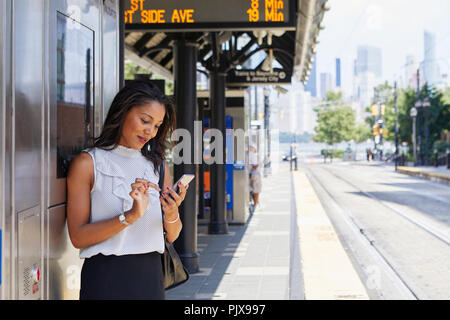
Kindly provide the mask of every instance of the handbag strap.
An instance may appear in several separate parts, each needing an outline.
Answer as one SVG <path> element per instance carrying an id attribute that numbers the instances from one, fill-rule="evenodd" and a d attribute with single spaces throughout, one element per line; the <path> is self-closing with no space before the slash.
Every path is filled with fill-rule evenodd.
<path id="1" fill-rule="evenodd" d="M 158 184 L 161 191 L 163 191 L 163 187 L 165 172 L 165 162 L 163 159 L 161 166 L 160 165 L 159 176 L 159 180 Z"/>
<path id="2" fill-rule="evenodd" d="M 158 185 L 161 191 L 165 191 L 163 189 L 164 185 L 165 167 L 165 162 L 163 159 L 161 166 L 160 165 L 159 176 L 159 180 Z M 163 214 L 162 208 L 161 210 L 162 215 L 162 219 L 164 219 Z"/>

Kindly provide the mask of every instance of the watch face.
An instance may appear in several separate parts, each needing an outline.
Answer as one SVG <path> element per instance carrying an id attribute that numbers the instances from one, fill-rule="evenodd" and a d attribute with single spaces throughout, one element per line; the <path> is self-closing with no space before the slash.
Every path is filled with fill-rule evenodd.
<path id="1" fill-rule="evenodd" d="M 119 220 L 122 224 L 126 224 L 124 225 L 129 226 L 129 223 L 127 223 L 126 218 L 124 214 L 122 214 L 119 216 Z"/>

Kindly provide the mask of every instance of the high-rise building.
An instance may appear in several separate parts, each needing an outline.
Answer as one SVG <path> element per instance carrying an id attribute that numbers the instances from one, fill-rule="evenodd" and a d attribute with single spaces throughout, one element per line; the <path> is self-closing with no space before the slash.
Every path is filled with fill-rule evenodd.
<path id="1" fill-rule="evenodd" d="M 312 97 L 317 97 L 317 74 L 316 57 L 314 57 L 313 65 L 311 70 L 310 72 L 309 79 L 305 87 L 305 91 L 310 92 Z"/>
<path id="2" fill-rule="evenodd" d="M 372 103 L 374 95 L 374 88 L 382 82 L 382 53 L 380 48 L 369 46 L 359 46 L 357 49 L 357 58 L 354 63 L 354 72 L 353 97 L 359 102 L 361 111 L 363 110 Z M 363 118 L 364 117 L 365 111 L 360 113 Z"/>
<path id="3" fill-rule="evenodd" d="M 450 78 L 448 74 L 442 74 L 441 78 L 443 85 L 445 88 L 450 87 Z"/>
<path id="4" fill-rule="evenodd" d="M 381 79 L 376 77 L 373 73 L 369 72 L 364 72 L 359 74 L 357 79 L 358 81 L 357 85 L 358 89 L 358 98 L 360 102 L 362 110 L 371 104 L 374 96 L 374 88 L 379 85 L 382 81 Z"/>
<path id="5" fill-rule="evenodd" d="M 436 38 L 434 34 L 428 31 L 424 31 L 424 49 L 423 74 L 425 82 L 431 85 L 436 85 L 440 80 L 440 74 L 438 64 L 436 58 Z"/>
<path id="6" fill-rule="evenodd" d="M 320 76 L 320 93 L 322 98 L 325 99 L 327 95 L 326 96 L 327 92 L 333 90 L 332 83 L 332 75 L 329 73 L 321 73 Z"/>
<path id="7" fill-rule="evenodd" d="M 277 95 L 274 99 L 274 105 L 279 106 L 278 109 L 277 123 L 275 128 L 279 128 L 280 132 L 290 132 L 299 134 L 306 133 L 313 133 L 314 129 L 317 124 L 316 120 L 317 116 L 314 107 L 318 105 L 321 100 L 318 98 L 312 97 L 310 91 L 305 91 L 303 86 L 300 82 L 293 81 L 286 93 Z"/>
<path id="8" fill-rule="evenodd" d="M 417 84 L 417 69 L 419 68 L 419 64 L 416 58 L 412 55 L 408 55 L 406 58 L 405 69 L 405 78 L 404 87 L 407 88 L 409 87 L 416 88 Z"/>
<path id="9" fill-rule="evenodd" d="M 340 88 L 341 86 L 341 60 L 340 58 L 336 58 L 336 87 Z"/>
<path id="10" fill-rule="evenodd" d="M 355 59 L 354 58 L 352 68 L 353 66 L 353 71 L 352 76 L 353 74 L 352 81 L 353 85 L 352 89 L 352 97 L 356 99 L 357 98 L 359 97 L 358 81 L 357 76 L 358 78 L 357 69 L 357 60 Z"/>
<path id="11" fill-rule="evenodd" d="M 302 134 L 305 133 L 314 133 L 314 129 L 317 124 L 317 119 L 316 121 L 317 116 L 313 108 L 318 105 L 317 101 L 321 99 L 317 98 L 311 96 L 310 92 L 304 91 L 301 89 L 296 91 L 294 102 L 298 105 L 297 109 L 298 115 L 297 124 L 298 122 L 298 133 Z"/>
<path id="12" fill-rule="evenodd" d="M 357 69 L 357 59 L 354 59 L 353 62 L 353 75 L 355 78 L 358 74 Z"/>
<path id="13" fill-rule="evenodd" d="M 357 56 L 356 73 L 361 74 L 365 72 L 370 72 L 374 74 L 378 78 L 382 77 L 382 53 L 380 48 L 369 46 L 359 46 L 357 49 Z"/>

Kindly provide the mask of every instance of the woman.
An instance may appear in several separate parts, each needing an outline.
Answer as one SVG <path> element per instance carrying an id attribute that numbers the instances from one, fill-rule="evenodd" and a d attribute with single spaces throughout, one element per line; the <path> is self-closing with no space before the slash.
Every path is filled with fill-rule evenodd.
<path id="1" fill-rule="evenodd" d="M 168 167 L 165 162 L 164 190 L 160 190 L 158 186 L 160 167 L 164 160 L 167 146 L 166 141 L 168 135 L 175 127 L 175 112 L 167 97 L 147 83 L 136 81 L 124 87 L 116 96 L 109 110 L 101 135 L 96 139 L 92 148 L 81 153 L 71 163 L 67 180 L 68 195 L 67 216 L 69 234 L 73 245 L 80 250 L 80 257 L 85 259 L 81 274 L 81 284 L 80 299 L 165 299 L 161 255 L 164 251 L 163 227 L 169 242 L 176 240 L 182 228 L 178 211 L 178 207 L 184 199 L 187 189 L 179 184 L 180 194 L 171 189 L 172 181 Z"/>
<path id="2" fill-rule="evenodd" d="M 250 175 L 250 185 L 252 193 L 253 206 L 253 210 L 256 210 L 257 207 L 259 207 L 259 196 L 261 192 L 262 187 L 261 176 L 259 169 L 259 165 L 256 146 L 252 144 L 249 149 L 249 153 Z"/>

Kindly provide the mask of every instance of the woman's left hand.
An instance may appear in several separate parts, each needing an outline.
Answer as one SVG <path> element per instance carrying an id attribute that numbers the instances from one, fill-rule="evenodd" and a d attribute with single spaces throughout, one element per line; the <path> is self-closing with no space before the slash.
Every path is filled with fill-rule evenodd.
<path id="1" fill-rule="evenodd" d="M 179 193 L 175 192 L 176 191 L 171 188 L 167 187 L 167 189 L 163 191 L 162 195 L 160 198 L 163 210 L 165 214 L 169 214 L 173 212 L 177 212 L 178 207 L 179 207 L 184 200 L 187 192 L 188 186 L 186 187 L 180 183 L 178 186 L 180 192 Z"/>
<path id="2" fill-rule="evenodd" d="M 189 185 L 186 187 L 181 183 L 178 184 L 179 192 L 178 194 L 174 189 L 167 187 L 166 191 L 165 189 L 164 191 L 170 194 L 175 202 L 177 207 L 178 207 L 181 205 L 185 198 Z"/>
<path id="3" fill-rule="evenodd" d="M 176 201 L 178 208 L 184 200 L 188 189 L 189 187 L 189 185 L 186 186 L 186 187 L 181 183 L 178 184 L 179 191 L 178 195 L 179 199 Z"/>

